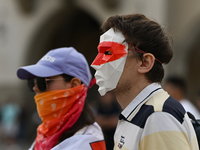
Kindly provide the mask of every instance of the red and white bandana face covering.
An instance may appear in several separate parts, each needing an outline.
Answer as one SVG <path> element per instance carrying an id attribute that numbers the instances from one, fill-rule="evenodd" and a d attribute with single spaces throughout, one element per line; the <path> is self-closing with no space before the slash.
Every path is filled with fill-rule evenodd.
<path id="1" fill-rule="evenodd" d="M 99 52 L 95 59 L 91 65 L 96 71 L 95 76 L 97 85 L 100 86 L 98 90 L 101 96 L 105 95 L 108 91 L 115 89 L 117 85 L 123 71 L 127 56 L 128 52 L 128 45 L 125 41 L 125 39 L 122 33 L 118 31 L 114 32 L 113 27 L 106 32 L 102 35 L 100 37 L 100 42 L 98 46 L 98 50 Z"/>
<path id="2" fill-rule="evenodd" d="M 49 150 L 56 145 L 57 142 L 61 135 L 72 127 L 76 122 L 80 116 L 82 112 L 87 94 L 87 89 L 84 84 L 74 87 L 74 88 L 59 90 L 50 91 L 39 94 L 34 97 L 39 115 L 42 120 L 42 124 L 38 126 L 37 131 L 37 135 L 34 150 Z"/>

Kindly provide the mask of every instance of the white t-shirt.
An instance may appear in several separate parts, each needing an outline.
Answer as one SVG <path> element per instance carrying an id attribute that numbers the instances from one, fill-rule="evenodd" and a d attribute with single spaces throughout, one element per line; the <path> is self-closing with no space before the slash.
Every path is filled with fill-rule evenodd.
<path id="1" fill-rule="evenodd" d="M 81 129 L 75 133 L 72 137 L 68 138 L 57 145 L 50 150 L 93 150 L 92 145 L 92 144 L 104 141 L 104 137 L 101 129 L 99 125 L 95 122 L 94 124 L 87 126 Z M 33 150 L 34 149 L 35 141 L 30 148 L 29 149 L 29 150 Z"/>
<path id="2" fill-rule="evenodd" d="M 200 113 L 196 107 L 188 100 L 187 99 L 183 99 L 181 100 L 180 101 L 180 102 L 186 111 L 187 112 L 188 111 L 194 115 L 196 119 L 200 119 Z"/>

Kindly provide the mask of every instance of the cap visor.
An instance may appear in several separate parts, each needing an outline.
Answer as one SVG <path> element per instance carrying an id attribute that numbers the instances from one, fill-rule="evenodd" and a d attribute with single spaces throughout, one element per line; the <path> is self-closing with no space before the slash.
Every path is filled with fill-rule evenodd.
<path id="1" fill-rule="evenodd" d="M 17 74 L 18 78 L 23 79 L 27 79 L 35 77 L 33 76 L 44 77 L 48 77 L 57 75 L 62 74 L 64 73 L 59 71 L 58 71 L 48 67 L 40 65 L 31 65 L 29 66 L 21 67 L 17 70 Z"/>

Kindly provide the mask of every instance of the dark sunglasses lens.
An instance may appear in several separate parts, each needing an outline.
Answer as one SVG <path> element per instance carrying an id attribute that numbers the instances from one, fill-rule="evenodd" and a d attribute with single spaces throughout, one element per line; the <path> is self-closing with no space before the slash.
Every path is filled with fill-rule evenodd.
<path id="1" fill-rule="evenodd" d="M 30 91 L 33 92 L 34 82 L 34 78 L 30 79 L 27 80 L 28 86 Z"/>
<path id="2" fill-rule="evenodd" d="M 37 85 L 40 91 L 42 92 L 46 90 L 46 79 L 44 78 L 36 78 L 37 82 Z"/>

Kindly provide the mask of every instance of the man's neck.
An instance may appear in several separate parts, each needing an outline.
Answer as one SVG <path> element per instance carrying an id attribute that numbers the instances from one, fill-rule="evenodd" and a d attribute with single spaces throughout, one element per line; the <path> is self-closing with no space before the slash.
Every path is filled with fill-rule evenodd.
<path id="1" fill-rule="evenodd" d="M 147 82 L 149 81 L 145 81 L 137 84 L 130 87 L 132 88 L 123 92 L 117 92 L 113 91 L 115 92 L 116 98 L 122 109 L 124 110 L 137 95 L 146 87 L 152 83 Z"/>

